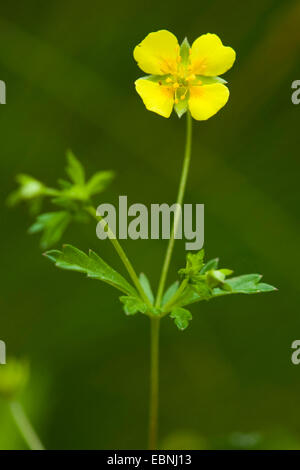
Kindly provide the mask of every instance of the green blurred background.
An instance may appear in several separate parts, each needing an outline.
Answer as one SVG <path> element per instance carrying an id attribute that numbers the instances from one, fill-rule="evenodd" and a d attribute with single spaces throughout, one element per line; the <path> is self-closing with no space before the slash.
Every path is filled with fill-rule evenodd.
<path id="1" fill-rule="evenodd" d="M 161 332 L 161 375 L 160 430 L 161 446 L 196 448 L 300 448 L 300 368 L 291 363 L 291 342 L 300 337 L 298 220 L 299 208 L 299 108 L 291 103 L 291 82 L 299 77 L 299 2 L 290 0 L 224 1 L 153 2 L 53 1 L 45 3 L 30 0 L 17 4 L 1 1 L 0 26 L 0 79 L 7 83 L 7 104 L 0 107 L 1 171 L 1 311 L 0 338 L 7 343 L 8 354 L 30 358 L 32 379 L 21 399 L 48 449 L 145 448 L 147 437 L 149 320 L 141 315 L 128 318 L 123 313 L 115 291 L 108 286 L 76 274 L 56 270 L 41 254 L 36 236 L 28 236 L 26 230 L 32 221 L 23 206 L 9 211 L 3 202 L 14 186 L 14 174 L 21 172 L 29 173 L 51 185 L 64 173 L 66 148 L 71 148 L 91 174 L 98 169 L 115 169 L 117 179 L 97 202 L 116 202 L 118 195 L 128 194 L 129 203 L 174 203 L 182 160 L 185 126 L 174 114 L 167 120 L 147 111 L 134 89 L 133 81 L 143 74 L 133 60 L 132 49 L 149 32 L 165 28 L 175 33 L 180 41 L 187 35 L 191 42 L 202 33 L 214 32 L 237 51 L 237 63 L 226 75 L 231 92 L 230 102 L 219 114 L 206 122 L 194 124 L 193 153 L 186 202 L 205 203 L 205 247 L 208 258 L 219 256 L 223 266 L 232 267 L 236 273 L 262 272 L 266 281 L 279 287 L 279 292 L 254 296 L 234 296 L 192 306 L 193 322 L 183 334 L 168 319 L 163 322 Z M 138 271 L 144 270 L 156 287 L 166 245 L 165 241 L 128 241 L 124 244 Z M 93 226 L 72 225 L 63 239 L 85 250 L 92 248 L 114 266 L 120 265 L 109 243 L 97 240 Z M 5 403 L 0 401 L 0 449 L 26 448 L 12 421 Z M 184 263 L 184 245 L 177 243 L 168 282 L 175 280 L 176 272 Z"/>

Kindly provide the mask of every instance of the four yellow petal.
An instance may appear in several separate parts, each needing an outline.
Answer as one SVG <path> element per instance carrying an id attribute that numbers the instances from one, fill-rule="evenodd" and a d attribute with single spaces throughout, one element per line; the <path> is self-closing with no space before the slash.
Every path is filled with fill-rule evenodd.
<path id="1" fill-rule="evenodd" d="M 176 36 L 166 30 L 161 30 L 148 34 L 146 37 L 140 44 L 135 47 L 133 55 L 139 66 L 143 71 L 149 74 L 160 75 L 176 73 L 177 67 L 180 47 L 179 46 Z"/>
<path id="2" fill-rule="evenodd" d="M 189 107 L 192 117 L 197 120 L 206 120 L 215 114 L 227 103 L 229 96 L 229 92 L 228 88 L 224 85 L 219 83 L 215 83 L 217 84 L 198 86 L 193 86 L 190 88 Z"/>
<path id="3" fill-rule="evenodd" d="M 222 42 L 217 35 L 208 33 L 201 36 L 193 42 L 190 56 L 192 73 L 196 75 L 213 76 L 221 75 L 231 68 L 235 60 L 236 55 L 234 50 L 230 47 L 223 46 Z"/>
<path id="4" fill-rule="evenodd" d="M 162 86 L 158 83 L 145 79 L 141 78 L 141 79 L 136 80 L 135 84 L 137 93 L 139 94 L 143 101 L 147 109 L 167 118 L 169 117 L 172 111 L 174 102 L 174 91 L 172 87 Z"/>
<path id="5" fill-rule="evenodd" d="M 236 56 L 235 51 L 230 47 L 225 47 L 217 35 L 208 33 L 203 35 L 196 39 L 189 50 L 190 54 L 186 62 L 181 61 L 179 44 L 176 37 L 167 30 L 162 30 L 149 34 L 134 50 L 134 57 L 141 69 L 148 74 L 159 76 L 164 75 L 169 75 L 166 81 L 163 77 L 160 82 L 158 76 L 155 80 L 139 79 L 135 82 L 136 90 L 141 97 L 147 109 L 168 118 L 173 110 L 175 98 L 175 85 L 181 89 L 188 98 L 188 107 L 193 117 L 198 120 L 206 120 L 218 112 L 226 103 L 229 97 L 229 90 L 221 83 L 205 84 L 205 77 L 216 77 L 224 73 L 232 67 Z M 191 77 L 203 76 L 203 84 L 198 80 L 197 86 L 191 83 Z"/>

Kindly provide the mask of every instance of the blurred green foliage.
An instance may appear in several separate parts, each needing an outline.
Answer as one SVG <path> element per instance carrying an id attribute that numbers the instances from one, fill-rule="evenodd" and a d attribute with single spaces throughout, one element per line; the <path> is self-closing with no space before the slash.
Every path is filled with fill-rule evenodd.
<path id="1" fill-rule="evenodd" d="M 0 307 L 1 313 L 0 339 L 6 341 L 8 354 L 30 357 L 32 379 L 21 398 L 47 448 L 144 448 L 146 443 L 148 408 L 148 319 L 144 317 L 125 317 L 111 287 L 51 268 L 41 255 L 36 238 L 27 236 L 26 231 L 33 222 L 23 209 L 8 210 L 3 202 L 14 187 L 14 174 L 31 174 L 53 186 L 64 165 L 63 154 L 71 147 L 91 172 L 114 169 L 117 178 L 97 202 L 116 202 L 119 194 L 126 194 L 130 202 L 153 203 L 174 202 L 182 159 L 185 127 L 175 115 L 168 120 L 147 112 L 134 90 L 133 82 L 140 75 L 132 56 L 133 47 L 150 31 L 166 27 L 181 40 L 187 35 L 191 41 L 204 32 L 214 32 L 237 51 L 237 63 L 226 76 L 231 93 L 229 104 L 216 116 L 205 123 L 195 123 L 192 160 L 186 202 L 205 204 L 205 247 L 208 259 L 220 252 L 224 264 L 239 272 L 263 272 L 268 282 L 281 288 L 276 294 L 259 296 L 232 296 L 192 306 L 193 327 L 181 335 L 169 321 L 162 324 L 161 367 L 160 433 L 162 446 L 169 435 L 179 432 L 192 436 L 191 440 L 181 437 L 184 446 L 212 448 L 238 448 L 251 445 L 267 448 L 300 448 L 299 410 L 300 370 L 290 362 L 292 340 L 299 339 L 300 323 L 298 309 L 299 281 L 296 269 L 299 264 L 299 192 L 298 188 L 299 108 L 291 103 L 291 82 L 299 77 L 299 1 L 257 0 L 252 2 L 190 1 L 185 9 L 174 7 L 174 2 L 108 2 L 55 0 L 42 6 L 35 0 L 17 6 L 7 2 L 1 5 L 0 24 L 0 78 L 7 84 L 7 104 L 0 106 L 2 222 L 1 226 L 2 268 Z M 165 241 L 128 241 L 124 244 L 130 257 L 136 258 L 136 271 L 145 269 L 154 288 L 165 249 Z M 114 266 L 117 258 L 107 241 L 99 241 L 92 227 L 79 225 L 66 229 L 64 240 L 86 250 L 93 249 Z M 24 448 L 4 402 L 0 402 L 0 448 Z M 179 241 L 176 246 L 170 282 L 184 263 L 184 245 Z M 253 438 L 232 439 L 231 435 Z M 254 444 L 253 436 L 262 436 Z"/>

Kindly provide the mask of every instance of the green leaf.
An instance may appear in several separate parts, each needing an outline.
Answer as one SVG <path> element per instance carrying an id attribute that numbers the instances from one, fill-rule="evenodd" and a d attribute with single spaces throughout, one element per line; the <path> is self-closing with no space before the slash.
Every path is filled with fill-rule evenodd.
<path id="1" fill-rule="evenodd" d="M 279 290 L 275 287 L 269 284 L 265 283 L 259 283 L 257 286 L 259 290 L 259 292 L 263 293 L 264 292 L 269 292 L 275 291 Z"/>
<path id="2" fill-rule="evenodd" d="M 175 323 L 178 328 L 178 329 L 183 330 L 187 328 L 189 324 L 189 321 L 192 320 L 192 316 L 190 312 L 186 309 L 178 307 L 171 311 L 170 317 L 173 318 Z"/>
<path id="3" fill-rule="evenodd" d="M 85 181 L 85 172 L 83 167 L 79 161 L 70 150 L 67 153 L 67 160 L 68 164 L 66 168 L 66 171 L 69 176 L 71 180 L 74 184 L 83 185 L 84 185 Z"/>
<path id="4" fill-rule="evenodd" d="M 274 291 L 278 290 L 274 286 L 264 283 L 259 282 L 262 276 L 258 274 L 248 274 L 246 275 L 242 275 L 234 278 L 228 279 L 223 283 L 222 288 L 218 287 L 211 290 L 211 296 L 206 299 L 202 292 L 197 293 L 196 290 L 200 286 L 193 285 L 189 285 L 182 296 L 177 300 L 176 305 L 181 307 L 189 305 L 202 300 L 209 300 L 209 298 L 219 297 L 224 295 L 233 294 L 255 294 Z"/>
<path id="5" fill-rule="evenodd" d="M 204 252 L 204 248 L 197 253 L 188 253 L 186 259 L 186 267 L 182 269 L 179 270 L 179 274 L 184 276 L 193 280 L 194 277 L 198 275 L 203 267 Z"/>
<path id="6" fill-rule="evenodd" d="M 29 228 L 28 232 L 32 234 L 40 232 L 43 232 L 40 243 L 42 248 L 44 249 L 54 245 L 59 241 L 66 229 L 71 220 L 71 215 L 66 211 L 60 211 L 56 212 L 45 213 L 38 216 L 35 223 Z"/>
<path id="7" fill-rule="evenodd" d="M 39 198 L 45 194 L 46 187 L 39 181 L 29 175 L 25 174 L 19 174 L 16 176 L 16 180 L 19 185 L 18 189 L 17 189 L 8 195 L 7 202 L 8 206 L 13 206 L 23 200 L 27 201 L 35 199 L 35 198 Z"/>
<path id="8" fill-rule="evenodd" d="M 195 286 L 189 285 L 188 285 L 183 294 L 176 302 L 176 306 L 181 307 L 186 306 L 204 299 L 195 291 Z"/>
<path id="9" fill-rule="evenodd" d="M 60 179 L 57 180 L 58 185 L 63 189 L 68 189 L 72 187 L 72 183 L 66 180 L 60 178 Z"/>
<path id="10" fill-rule="evenodd" d="M 62 269 L 71 270 L 84 273 L 90 278 L 101 280 L 109 284 L 123 292 L 131 296 L 137 296 L 137 293 L 133 286 L 130 285 L 123 276 L 113 269 L 94 252 L 90 250 L 88 255 L 76 248 L 70 245 L 64 245 L 62 251 L 51 250 L 44 255 L 54 262 L 56 266 Z"/>
<path id="11" fill-rule="evenodd" d="M 139 277 L 139 280 L 142 287 L 147 297 L 151 303 L 152 305 L 154 301 L 154 296 L 152 291 L 150 283 L 147 277 L 144 273 L 141 273 Z"/>
<path id="12" fill-rule="evenodd" d="M 142 313 L 146 313 L 148 307 L 147 306 L 141 299 L 135 296 L 122 296 L 121 295 L 120 300 L 124 305 L 124 310 L 127 315 L 131 315 L 135 314 L 139 312 Z"/>
<path id="13" fill-rule="evenodd" d="M 204 265 L 200 271 L 200 274 L 203 274 L 210 270 L 214 270 L 218 268 L 219 258 L 216 258 L 209 261 Z"/>
<path id="14" fill-rule="evenodd" d="M 113 179 L 115 175 L 114 172 L 110 171 L 102 171 L 94 174 L 86 184 L 86 189 L 90 197 L 91 196 L 101 192 L 110 184 Z"/>
<path id="15" fill-rule="evenodd" d="M 199 300 L 209 300 L 212 296 L 212 291 L 209 285 L 204 281 L 199 281 L 199 282 L 193 285 L 192 286 L 193 289 L 197 294 L 199 296 Z"/>
<path id="16" fill-rule="evenodd" d="M 56 263 L 59 258 L 60 257 L 62 252 L 59 250 L 50 250 L 43 254 L 53 262 Z"/>
<path id="17" fill-rule="evenodd" d="M 260 283 L 262 276 L 259 274 L 246 274 L 226 280 L 226 284 L 230 285 L 231 291 L 226 292 L 218 288 L 213 290 L 214 296 L 224 295 L 225 294 L 236 293 L 251 294 L 263 292 L 269 292 L 277 290 L 276 288 L 268 284 Z"/>
<path id="18" fill-rule="evenodd" d="M 180 282 L 176 281 L 174 283 L 169 286 L 169 287 L 165 292 L 162 299 L 162 306 L 163 306 L 168 303 L 175 294 L 178 289 L 179 285 L 179 283 Z"/>

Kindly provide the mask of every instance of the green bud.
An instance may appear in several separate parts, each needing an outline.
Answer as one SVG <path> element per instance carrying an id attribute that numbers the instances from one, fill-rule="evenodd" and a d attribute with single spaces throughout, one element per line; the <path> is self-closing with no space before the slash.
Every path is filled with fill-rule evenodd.
<path id="1" fill-rule="evenodd" d="M 223 273 L 219 270 L 209 270 L 211 271 L 207 271 L 206 276 L 207 284 L 212 288 L 216 287 L 222 284 L 224 281 L 226 277 L 224 273 Z"/>
<path id="2" fill-rule="evenodd" d="M 6 365 L 0 365 L 0 396 L 6 399 L 12 399 L 25 386 L 28 380 L 29 376 L 29 365 L 27 361 L 23 360 L 18 360 L 14 358 L 8 358 Z"/>
<path id="3" fill-rule="evenodd" d="M 8 204 L 12 206 L 23 200 L 31 200 L 39 197 L 45 195 L 45 186 L 39 181 L 28 175 L 24 174 L 20 174 L 15 178 L 19 184 L 19 188 L 15 191 L 10 194 L 8 198 Z"/>

